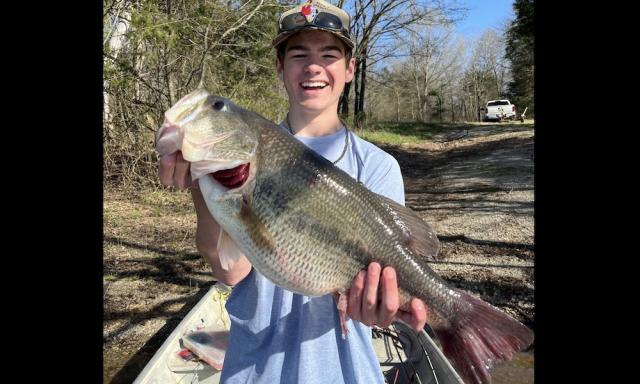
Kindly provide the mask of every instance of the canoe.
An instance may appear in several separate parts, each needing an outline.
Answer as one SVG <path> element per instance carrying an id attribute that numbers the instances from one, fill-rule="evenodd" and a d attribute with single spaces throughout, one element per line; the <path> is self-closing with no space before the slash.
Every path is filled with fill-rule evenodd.
<path id="1" fill-rule="evenodd" d="M 229 331 L 230 321 L 224 307 L 224 303 L 230 292 L 229 288 L 221 284 L 213 284 L 209 290 L 189 312 L 166 339 L 135 380 L 134 384 L 194 383 L 209 384 L 219 384 L 221 371 L 214 368 L 200 359 L 195 358 L 187 360 L 178 354 L 184 349 L 184 340 L 186 336 L 203 330 L 218 331 Z"/>
<path id="2" fill-rule="evenodd" d="M 223 356 L 215 356 L 207 363 L 189 351 L 203 347 L 211 347 L 214 352 L 224 350 L 230 322 L 223 304 L 230 292 L 229 288 L 221 284 L 214 284 L 167 338 L 135 380 L 133 384 L 191 383 L 216 384 L 220 382 L 221 370 L 215 368 L 221 368 Z M 459 376 L 442 353 L 434 340 L 428 333 L 429 328 L 418 333 L 401 323 L 397 322 L 384 329 L 376 327 L 372 328 L 372 342 L 386 382 L 395 384 L 410 383 L 435 384 L 464 384 Z"/>

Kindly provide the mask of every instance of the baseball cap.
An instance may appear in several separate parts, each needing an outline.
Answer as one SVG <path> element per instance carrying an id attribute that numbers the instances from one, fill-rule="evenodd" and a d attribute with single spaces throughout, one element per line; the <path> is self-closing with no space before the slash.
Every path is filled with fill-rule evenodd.
<path id="1" fill-rule="evenodd" d="M 280 15 L 278 22 L 278 33 L 272 42 L 272 46 L 276 47 L 292 35 L 302 30 L 311 29 L 326 31 L 335 35 L 346 44 L 349 49 L 353 49 L 354 45 L 349 32 L 350 22 L 350 16 L 346 11 L 323 0 L 307 0 L 307 1 L 286 11 Z"/>

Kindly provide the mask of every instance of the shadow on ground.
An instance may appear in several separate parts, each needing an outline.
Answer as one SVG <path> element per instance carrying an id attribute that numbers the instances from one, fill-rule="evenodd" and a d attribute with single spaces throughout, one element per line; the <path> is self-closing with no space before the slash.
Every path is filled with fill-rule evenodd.
<path id="1" fill-rule="evenodd" d="M 114 281 L 143 281 L 147 291 L 145 296 L 139 296 L 139 292 L 130 292 L 131 299 L 135 299 L 138 304 L 149 297 L 160 296 L 170 291 L 177 295 L 181 295 L 195 288 L 211 286 L 212 281 L 211 272 L 207 269 L 198 268 L 193 262 L 202 260 L 199 254 L 177 252 L 158 249 L 146 244 L 141 244 L 112 237 L 105 237 L 104 242 L 160 254 L 162 256 L 152 256 L 136 257 L 132 252 L 126 253 L 129 258 L 116 257 L 104 259 L 104 271 L 109 280 L 104 283 L 105 298 Z M 173 305 L 191 300 L 188 296 L 181 299 L 170 299 L 145 310 L 132 309 L 127 306 L 119 308 L 113 303 L 105 307 L 103 315 L 103 321 L 110 321 L 122 319 L 128 319 L 125 323 L 108 332 L 103 335 L 105 342 L 119 337 L 135 326 L 150 319 L 161 318 L 171 318 L 175 313 L 169 309 Z M 111 301 L 126 301 L 128 293 L 123 291 L 124 297 L 113 297 Z"/>

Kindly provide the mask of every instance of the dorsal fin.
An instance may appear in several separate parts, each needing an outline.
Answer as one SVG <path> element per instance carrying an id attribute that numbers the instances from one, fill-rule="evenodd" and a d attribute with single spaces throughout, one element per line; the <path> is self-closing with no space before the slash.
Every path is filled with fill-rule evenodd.
<path id="1" fill-rule="evenodd" d="M 417 254 L 423 256 L 427 262 L 440 259 L 443 257 L 439 256 L 440 244 L 435 232 L 430 225 L 425 222 L 412 210 L 382 195 L 377 195 L 383 204 L 395 218 L 396 222 L 403 228 L 405 236 L 406 245 Z"/>

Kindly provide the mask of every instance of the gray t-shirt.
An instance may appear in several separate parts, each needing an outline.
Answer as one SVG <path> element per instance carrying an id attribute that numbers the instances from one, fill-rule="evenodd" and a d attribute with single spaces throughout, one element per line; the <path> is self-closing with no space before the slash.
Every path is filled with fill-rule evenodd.
<path id="1" fill-rule="evenodd" d="M 222 376 L 222 383 L 302 383 L 306 384 L 325 383 L 385 383 L 380 367 L 372 346 L 371 329 L 358 321 L 347 320 L 348 336 L 343 340 L 335 300 L 331 294 L 319 297 L 312 297 L 296 294 L 275 285 L 253 268 L 249 275 L 234 287 L 226 305 L 231 321 L 231 328 Z M 379 148 L 349 131 L 349 144 L 346 154 L 335 164 L 371 190 L 404 205 L 404 187 L 399 165 L 393 157 Z M 301 142 L 332 162 L 339 158 L 344 149 L 345 131 L 344 127 L 335 134 L 319 137 L 294 136 Z"/>

